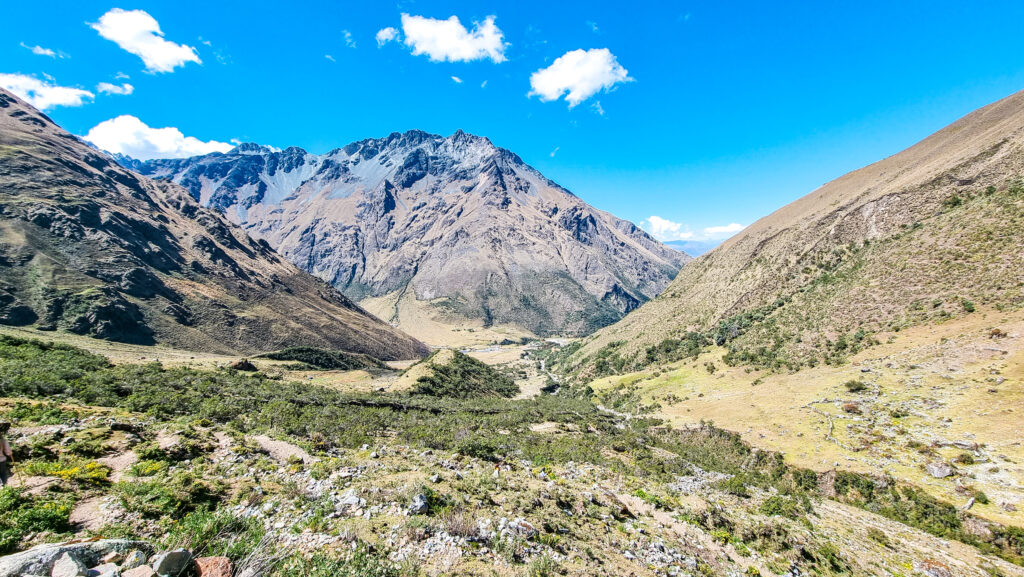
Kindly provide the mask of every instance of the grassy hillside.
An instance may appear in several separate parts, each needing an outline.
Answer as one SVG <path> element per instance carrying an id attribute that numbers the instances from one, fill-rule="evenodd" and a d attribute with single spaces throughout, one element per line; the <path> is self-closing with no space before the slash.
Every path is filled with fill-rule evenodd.
<path id="1" fill-rule="evenodd" d="M 261 565 L 265 575 L 383 574 L 566 575 L 618 574 L 663 575 L 679 573 L 778 575 L 795 567 L 813 574 L 884 574 L 914 563 L 936 563 L 965 575 L 1024 574 L 1001 558 L 1020 561 L 1021 537 L 1018 530 L 987 523 L 988 538 L 971 533 L 970 517 L 904 483 L 850 473 L 832 479 L 786 465 L 779 454 L 753 450 L 735 435 L 706 425 L 680 430 L 666 429 L 653 419 L 620 417 L 596 407 L 585 395 L 544 395 L 532 400 L 458 399 L 403 393 L 365 396 L 230 371 L 163 367 L 156 363 L 112 366 L 104 358 L 68 346 L 5 337 L 0 340 L 0 418 L 12 420 L 20 487 L 0 490 L 0 543 L 7 551 L 71 535 L 134 536 L 203 553 L 228 555 L 241 567 Z"/>
<path id="2" fill-rule="evenodd" d="M 786 370 L 839 361 L 872 343 L 876 333 L 967 314 L 980 305 L 1014 309 L 1024 303 L 1024 257 L 1019 231 L 1024 223 L 1024 147 L 1024 94 L 1017 94 L 967 116 L 902 153 L 845 176 L 765 218 L 686 267 L 664 293 L 623 320 L 587 339 L 561 363 L 564 370 L 590 375 L 608 374 L 690 356 L 710 344 L 728 347 L 727 363 Z"/>

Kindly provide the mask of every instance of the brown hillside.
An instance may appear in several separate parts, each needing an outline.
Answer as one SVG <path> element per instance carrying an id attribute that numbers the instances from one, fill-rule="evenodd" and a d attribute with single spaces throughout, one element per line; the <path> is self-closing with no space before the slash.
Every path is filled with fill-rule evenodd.
<path id="1" fill-rule="evenodd" d="M 970 313 L 975 303 L 1018 307 L 1024 299 L 1024 194 L 1017 178 L 1024 173 L 1024 91 L 969 114 L 907 150 L 835 180 L 757 222 L 716 249 L 685 267 L 665 292 L 618 323 L 597 333 L 572 360 L 576 365 L 602 350 L 622 367 L 651 363 L 644 350 L 666 338 L 682 338 L 687 331 L 699 331 L 733 350 L 732 361 L 767 366 L 796 366 L 830 360 L 871 342 L 871 333 Z"/>
<path id="2" fill-rule="evenodd" d="M 161 343 L 194 350 L 246 354 L 296 345 L 312 345 L 363 353 L 386 359 L 414 358 L 425 354 L 424 345 L 371 316 L 329 286 L 283 260 L 265 243 L 255 241 L 216 213 L 202 208 L 179 186 L 137 176 L 57 126 L 50 119 L 6 91 L 0 90 L 0 324 L 33 325 L 111 340 L 144 344 Z"/>

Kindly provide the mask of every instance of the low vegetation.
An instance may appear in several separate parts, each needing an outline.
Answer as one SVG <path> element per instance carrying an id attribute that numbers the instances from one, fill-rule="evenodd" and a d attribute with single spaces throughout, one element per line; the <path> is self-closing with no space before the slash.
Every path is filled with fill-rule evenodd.
<path id="1" fill-rule="evenodd" d="M 241 565 L 266 546 L 267 532 L 278 526 L 293 527 L 293 534 L 328 534 L 352 546 L 313 555 L 284 550 L 274 553 L 272 575 L 346 574 L 417 575 L 417 566 L 389 558 L 389 548 L 444 532 L 468 543 L 486 542 L 505 561 L 529 574 L 560 574 L 569 555 L 592 570 L 610 553 L 591 549 L 606 530 L 629 532 L 639 513 L 604 494 L 583 498 L 597 478 L 626 484 L 620 491 L 650 508 L 687 520 L 742 552 L 756 550 L 784 568 L 795 562 L 821 574 L 838 573 L 848 563 L 833 547 L 809 530 L 821 491 L 817 474 L 787 465 L 780 454 L 752 449 L 737 435 L 707 424 L 687 430 L 664 428 L 658 420 L 640 417 L 625 419 L 594 405 L 589 390 L 569 387 L 528 400 L 510 400 L 506 382 L 459 355 L 426 392 L 360 395 L 224 369 L 167 368 L 157 364 L 114 366 L 101 357 L 70 347 L 0 336 L 0 396 L 13 398 L 2 414 L 18 426 L 45 421 L 71 425 L 68 442 L 48 433 L 16 444 L 30 453 L 20 466 L 25 473 L 59 479 L 60 489 L 41 498 L 11 490 L 0 494 L 0 532 L 9 550 L 68 534 L 68 515 L 75 501 L 104 494 L 128 515 L 126 524 L 106 526 L 100 533 L 158 539 L 161 545 L 227 555 Z M 958 539 L 1019 563 L 1023 544 L 1018 530 L 993 525 L 991 541 L 969 534 L 952 506 L 929 498 L 909 485 L 846 473 L 835 480 L 840 500 L 940 536 Z M 700 474 L 708 470 L 724 479 L 703 489 L 728 508 L 692 510 L 682 505 L 673 483 Z M 338 516 L 338 505 L 310 493 L 315 483 L 352 476 L 357 471 L 355 517 Z M 316 454 L 316 464 L 294 459 L 276 463 L 250 439 L 260 434 L 293 440 Z M 83 443 L 92 443 L 86 454 L 110 454 L 130 446 L 139 459 L 113 483 L 110 470 L 81 454 Z M 511 515 L 533 518 L 529 532 L 498 535 L 484 531 L 475 521 Z M 402 508 L 417 494 L 425 505 L 412 516 L 387 516 L 396 500 Z M 238 507 L 266 516 L 281 511 L 288 524 L 238 516 Z M 157 442 L 156 430 L 173 435 L 175 442 Z M 376 535 L 400 532 L 387 546 Z M 364 521 L 359 515 L 372 510 L 381 521 Z M 530 484 L 537 483 L 547 497 L 537 498 Z"/>

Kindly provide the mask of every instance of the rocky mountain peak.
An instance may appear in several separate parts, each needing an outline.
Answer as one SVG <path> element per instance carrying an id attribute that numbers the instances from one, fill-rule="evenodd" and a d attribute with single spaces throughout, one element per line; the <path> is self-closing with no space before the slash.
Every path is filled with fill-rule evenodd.
<path id="1" fill-rule="evenodd" d="M 407 294 L 439 315 L 496 324 L 511 324 L 539 334 L 585 332 L 614 320 L 658 293 L 690 257 L 664 246 L 633 225 L 591 207 L 489 139 L 459 130 L 446 137 L 416 129 L 358 141 L 318 156 L 294 147 L 277 153 L 259 145 L 244 145 L 243 153 L 129 164 L 132 168 L 150 176 L 170 178 L 186 187 L 199 202 L 218 209 L 257 236 L 265 239 L 294 262 L 358 299 Z M 391 312 L 387 319 L 402 325 L 401 313 Z"/>

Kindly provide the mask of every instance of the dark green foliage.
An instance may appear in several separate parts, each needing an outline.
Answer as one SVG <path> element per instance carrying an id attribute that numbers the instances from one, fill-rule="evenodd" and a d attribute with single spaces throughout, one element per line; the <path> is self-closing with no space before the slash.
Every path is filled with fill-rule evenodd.
<path id="1" fill-rule="evenodd" d="M 20 489 L 6 487 L 0 489 L 0 555 L 14 551 L 21 540 L 28 534 L 44 531 L 61 533 L 70 530 L 68 521 L 71 510 L 70 503 L 42 499 L 25 493 Z"/>
<path id="2" fill-rule="evenodd" d="M 296 361 L 317 369 L 328 370 L 354 370 L 370 368 L 382 368 L 386 366 L 378 360 L 371 357 L 339 351 L 326 350 L 314 347 L 290 347 L 279 351 L 264 354 L 259 357 L 275 360 L 290 361 Z"/>
<path id="3" fill-rule="evenodd" d="M 4 418 L 15 421 L 26 422 L 41 425 L 50 425 L 65 424 L 80 417 L 80 414 L 76 411 L 62 408 L 58 403 L 35 403 L 17 402 L 6 414 Z"/>
<path id="4" fill-rule="evenodd" d="M 845 381 L 844 386 L 848 392 L 853 393 L 857 393 L 862 392 L 868 389 L 867 384 L 862 381 L 858 380 L 850 380 L 846 382 Z"/>
<path id="5" fill-rule="evenodd" d="M 137 512 L 148 517 L 156 518 L 166 515 L 179 516 L 190 511 L 208 509 L 217 503 L 226 488 L 220 485 L 196 477 L 190 473 L 181 472 L 173 474 L 160 474 L 143 480 L 137 479 L 119 482 L 113 486 L 113 491 L 120 499 L 122 504 L 128 511 Z"/>
<path id="6" fill-rule="evenodd" d="M 778 495 L 773 495 L 766 499 L 759 508 L 761 514 L 767 516 L 780 516 L 795 519 L 799 517 L 802 513 L 799 503 L 792 499 Z"/>
<path id="7" fill-rule="evenodd" d="M 495 396 L 509 398 L 519 393 L 519 388 L 511 378 L 484 363 L 457 351 L 452 351 L 453 356 L 450 362 L 445 364 L 434 364 L 433 360 L 437 357 L 438 352 L 423 361 L 431 366 L 431 374 L 420 377 L 413 391 L 415 394 L 439 397 L 464 399 L 474 397 L 491 397 Z"/>

